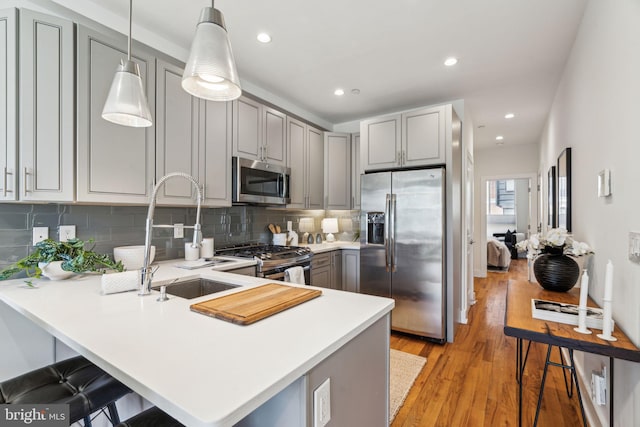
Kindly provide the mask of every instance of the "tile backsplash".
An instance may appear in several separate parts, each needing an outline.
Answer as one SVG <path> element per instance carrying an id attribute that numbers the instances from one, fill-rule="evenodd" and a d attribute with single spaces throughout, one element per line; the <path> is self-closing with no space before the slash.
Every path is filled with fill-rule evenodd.
<path id="1" fill-rule="evenodd" d="M 6 204 L 0 204 L 0 269 L 28 255 L 33 249 L 31 243 L 33 226 L 49 227 L 49 237 L 58 240 L 58 225 L 76 225 L 76 236 L 82 240 L 94 239 L 95 251 L 112 255 L 115 246 L 144 244 L 147 206 L 94 206 L 51 204 Z M 338 217 L 343 232 L 336 236 L 341 240 L 352 240 L 359 227 L 359 211 L 294 210 L 248 206 L 235 206 L 227 208 L 202 208 L 202 229 L 204 237 L 214 237 L 216 248 L 247 242 L 269 242 L 272 236 L 267 227 L 271 222 L 286 230 L 287 221 L 292 221 L 292 228 L 297 231 L 300 218 L 310 217 L 314 218 L 315 232 L 321 232 L 320 222 L 325 216 Z M 152 242 L 156 247 L 156 260 L 180 258 L 184 256 L 184 239 L 173 239 L 173 229 L 154 229 Z M 182 223 L 186 225 L 194 225 L 196 208 L 156 207 L 154 217 L 154 224 L 169 224 Z M 185 238 L 190 240 L 193 231 L 185 228 Z"/>

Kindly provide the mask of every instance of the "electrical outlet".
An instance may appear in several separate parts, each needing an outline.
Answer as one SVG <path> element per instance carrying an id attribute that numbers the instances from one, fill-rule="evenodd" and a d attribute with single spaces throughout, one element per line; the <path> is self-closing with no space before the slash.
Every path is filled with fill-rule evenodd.
<path id="1" fill-rule="evenodd" d="M 49 232 L 48 227 L 33 227 L 32 232 L 33 232 L 32 243 L 34 245 L 41 241 L 45 240 L 49 238 Z"/>
<path id="2" fill-rule="evenodd" d="M 628 254 L 629 260 L 636 262 L 640 262 L 640 233 L 636 232 L 629 232 L 629 250 Z"/>
<path id="3" fill-rule="evenodd" d="M 77 238 L 76 237 L 76 226 L 74 225 L 61 225 L 58 230 L 59 240 L 61 242 L 65 242 L 71 239 Z"/>
<path id="4" fill-rule="evenodd" d="M 184 224 L 180 223 L 176 223 L 175 225 L 174 223 L 174 238 L 184 238 Z"/>
<path id="5" fill-rule="evenodd" d="M 606 405 L 606 394 L 607 390 L 606 383 L 606 367 L 603 367 L 602 371 L 592 371 L 591 386 L 592 401 L 596 404 L 602 406 Z"/>
<path id="6" fill-rule="evenodd" d="M 330 378 L 327 378 L 321 385 L 314 390 L 314 403 L 313 407 L 314 413 L 314 427 L 323 427 L 328 424 L 331 418 L 330 395 Z"/>

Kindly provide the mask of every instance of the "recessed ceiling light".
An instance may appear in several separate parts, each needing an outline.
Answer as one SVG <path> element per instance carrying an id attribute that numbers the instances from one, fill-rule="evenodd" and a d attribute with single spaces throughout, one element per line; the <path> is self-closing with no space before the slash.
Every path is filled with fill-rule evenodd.
<path id="1" fill-rule="evenodd" d="M 344 90 L 342 89 L 336 89 L 334 92 L 334 93 L 336 96 L 340 96 L 344 95 Z"/>
<path id="2" fill-rule="evenodd" d="M 515 114 L 513 113 L 507 113 L 505 116 L 506 119 L 510 119 L 515 117 Z"/>
<path id="3" fill-rule="evenodd" d="M 497 135 L 496 140 L 501 141 L 505 138 L 502 136 L 498 136 Z"/>
<path id="4" fill-rule="evenodd" d="M 497 144 L 495 145 L 502 146 L 504 145 L 504 142 L 502 141 L 500 141 L 495 143 Z"/>
<path id="5" fill-rule="evenodd" d="M 481 124 L 477 126 L 479 130 L 480 129 L 485 128 L 485 125 L 483 124 Z"/>
<path id="6" fill-rule="evenodd" d="M 452 66 L 456 64 L 457 64 L 458 61 L 457 58 L 453 57 L 449 57 L 444 61 L 444 65 L 448 66 Z"/>
<path id="7" fill-rule="evenodd" d="M 358 95 L 360 94 L 360 90 L 356 88 L 355 88 L 351 90 L 351 93 L 354 95 Z"/>
<path id="8" fill-rule="evenodd" d="M 269 34 L 265 33 L 261 33 L 257 35 L 257 40 L 263 43 L 268 43 L 272 41 L 271 37 Z"/>

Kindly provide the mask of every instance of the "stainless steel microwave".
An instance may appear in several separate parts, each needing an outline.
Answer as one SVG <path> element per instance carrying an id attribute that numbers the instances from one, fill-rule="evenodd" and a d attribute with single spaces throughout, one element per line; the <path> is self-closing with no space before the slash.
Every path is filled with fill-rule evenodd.
<path id="1" fill-rule="evenodd" d="M 250 204 L 283 205 L 290 203 L 289 187 L 290 173 L 290 168 L 280 166 L 253 160 L 236 157 L 232 157 L 232 171 L 233 177 L 232 182 L 233 198 L 233 202 L 239 204 Z"/>

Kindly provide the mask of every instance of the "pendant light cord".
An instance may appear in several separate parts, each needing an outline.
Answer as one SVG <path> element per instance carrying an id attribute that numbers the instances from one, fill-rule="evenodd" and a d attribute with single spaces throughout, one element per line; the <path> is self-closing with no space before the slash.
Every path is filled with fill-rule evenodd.
<path id="1" fill-rule="evenodd" d="M 129 23 L 128 44 L 128 61 L 131 61 L 131 56 L 132 36 L 132 4 L 133 0 L 129 0 Z"/>

